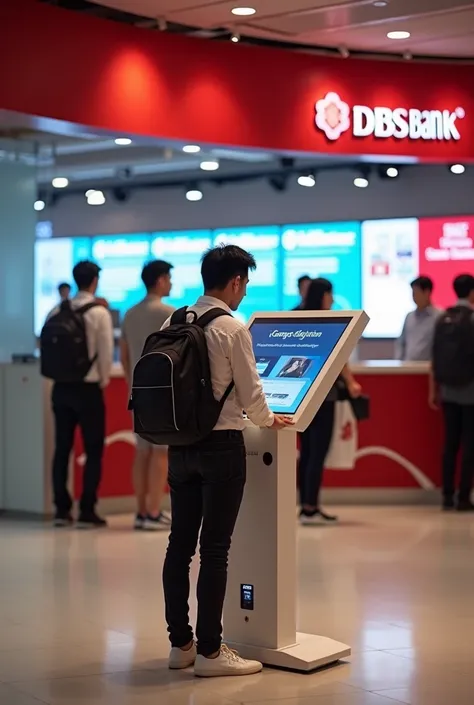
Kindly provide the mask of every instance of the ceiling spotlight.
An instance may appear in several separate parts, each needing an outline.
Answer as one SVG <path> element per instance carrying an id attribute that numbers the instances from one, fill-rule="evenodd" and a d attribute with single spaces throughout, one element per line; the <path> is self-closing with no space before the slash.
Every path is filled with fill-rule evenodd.
<path id="1" fill-rule="evenodd" d="M 339 50 L 341 57 L 346 59 L 350 57 L 350 51 L 346 48 L 348 47 L 341 47 Z"/>
<path id="2" fill-rule="evenodd" d="M 95 193 L 95 189 L 89 189 L 85 194 L 86 199 L 88 199 L 91 195 Z"/>
<path id="3" fill-rule="evenodd" d="M 104 195 L 103 191 L 99 190 L 92 190 L 92 192 L 88 192 L 90 196 L 87 196 L 87 201 L 88 205 L 94 206 L 98 206 L 103 205 L 106 201 L 105 195 Z"/>
<path id="4" fill-rule="evenodd" d="M 310 174 L 308 175 L 300 175 L 297 180 L 297 182 L 300 186 L 307 187 L 311 187 L 315 186 L 316 181 L 314 175 Z"/>
<path id="5" fill-rule="evenodd" d="M 376 0 L 373 2 L 373 6 L 378 7 L 386 7 L 388 4 L 388 0 Z"/>
<path id="6" fill-rule="evenodd" d="M 410 38 L 410 32 L 406 31 L 392 31 L 387 33 L 387 38 L 394 40 L 402 40 Z"/>
<path id="7" fill-rule="evenodd" d="M 390 178 L 396 178 L 399 174 L 399 172 L 397 168 L 392 166 L 393 167 L 388 167 L 386 170 L 386 175 Z"/>
<path id="8" fill-rule="evenodd" d="M 122 138 L 117 138 L 114 140 L 116 145 L 121 146 L 127 146 L 131 144 L 132 144 L 132 140 L 130 138 L 124 137 L 120 137 Z"/>
<path id="9" fill-rule="evenodd" d="M 353 182 L 354 186 L 355 186 L 359 188 L 366 188 L 369 186 L 369 182 L 367 178 L 365 177 L 356 177 Z"/>
<path id="10" fill-rule="evenodd" d="M 52 181 L 52 185 L 54 188 L 61 189 L 66 188 L 69 184 L 69 180 L 65 177 L 54 177 Z"/>
<path id="11" fill-rule="evenodd" d="M 240 35 L 236 33 L 233 33 L 230 38 L 231 42 L 236 43 L 240 42 Z"/>
<path id="12" fill-rule="evenodd" d="M 190 188 L 189 191 L 186 191 L 186 198 L 190 201 L 202 201 L 202 191 L 201 191 L 197 188 Z"/>
<path id="13" fill-rule="evenodd" d="M 200 166 L 201 170 L 208 171 L 215 171 L 219 169 L 219 162 L 216 160 L 205 160 L 200 163 Z"/>
<path id="14" fill-rule="evenodd" d="M 34 204 L 34 210 L 38 212 L 39 212 L 44 210 L 46 205 L 44 200 L 36 200 Z"/>
<path id="15" fill-rule="evenodd" d="M 195 154 L 200 152 L 201 150 L 200 146 L 196 145 L 187 145 L 183 146 L 182 151 L 189 154 Z"/>
<path id="16" fill-rule="evenodd" d="M 459 175 L 464 173 L 465 171 L 465 166 L 462 164 L 454 164 L 450 166 L 450 171 L 454 174 Z"/>
<path id="17" fill-rule="evenodd" d="M 234 7 L 231 11 L 233 15 L 240 16 L 245 16 L 247 17 L 256 14 L 256 9 L 252 7 Z"/>

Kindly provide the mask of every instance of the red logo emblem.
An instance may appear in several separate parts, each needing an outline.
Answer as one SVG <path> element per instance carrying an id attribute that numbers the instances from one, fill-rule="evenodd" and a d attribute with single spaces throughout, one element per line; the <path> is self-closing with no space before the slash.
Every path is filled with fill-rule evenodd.
<path id="1" fill-rule="evenodd" d="M 337 140 L 343 132 L 347 131 L 350 127 L 350 106 L 340 98 L 338 94 L 334 92 L 328 92 L 325 97 L 317 101 L 315 107 L 316 112 L 315 121 L 317 128 L 324 132 L 329 140 Z"/>

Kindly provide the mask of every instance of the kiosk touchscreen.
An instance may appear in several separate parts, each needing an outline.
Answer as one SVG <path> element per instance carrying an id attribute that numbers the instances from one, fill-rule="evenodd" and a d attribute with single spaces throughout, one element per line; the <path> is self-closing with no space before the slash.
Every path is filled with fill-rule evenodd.
<path id="1" fill-rule="evenodd" d="M 245 432 L 247 455 L 247 483 L 244 498 L 234 534 L 229 562 L 229 575 L 224 617 L 224 638 L 245 657 L 259 660 L 266 664 L 308 672 L 350 655 L 350 647 L 326 637 L 296 632 L 296 432 L 305 430 L 314 417 L 350 356 L 369 320 L 364 311 L 287 312 L 254 314 L 249 324 L 258 371 L 269 406 L 274 412 L 293 417 L 294 426 L 282 431 L 257 428 L 249 422 Z"/>

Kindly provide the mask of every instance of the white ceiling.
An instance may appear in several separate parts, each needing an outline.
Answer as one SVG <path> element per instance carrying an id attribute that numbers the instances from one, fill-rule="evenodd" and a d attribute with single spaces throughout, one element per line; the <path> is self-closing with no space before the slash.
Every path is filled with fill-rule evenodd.
<path id="1" fill-rule="evenodd" d="M 148 17 L 205 29 L 226 28 L 237 30 L 245 35 L 324 47 L 346 48 L 361 51 L 448 57 L 474 58 L 474 2 L 470 0 L 387 0 L 387 6 L 377 7 L 372 0 L 241 0 L 120 0 L 93 0 L 96 4 Z M 249 18 L 236 18 L 230 10 L 237 5 L 250 5 L 258 11 Z M 412 35 L 409 40 L 395 41 L 386 38 L 387 31 L 408 30 Z"/>

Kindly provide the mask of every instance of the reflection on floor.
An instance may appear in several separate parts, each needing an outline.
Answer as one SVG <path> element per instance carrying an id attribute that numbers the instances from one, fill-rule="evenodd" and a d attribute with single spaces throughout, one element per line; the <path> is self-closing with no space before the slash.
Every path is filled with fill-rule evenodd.
<path id="1" fill-rule="evenodd" d="M 54 705 L 227 705 L 242 703 L 289 705 L 389 705 L 395 701 L 417 705 L 471 705 L 474 701 L 473 635 L 474 621 L 474 516 L 441 513 L 435 508 L 340 508 L 343 520 L 339 526 L 299 528 L 299 630 L 324 634 L 352 645 L 354 653 L 349 662 L 310 676 L 267 670 L 255 677 L 196 681 L 190 673 L 169 672 L 166 667 L 167 643 L 163 619 L 163 602 L 160 573 L 166 542 L 166 535 L 131 533 L 130 518 L 115 518 L 109 531 L 84 533 L 0 520 L 0 705 L 38 705 L 38 701 Z"/>

